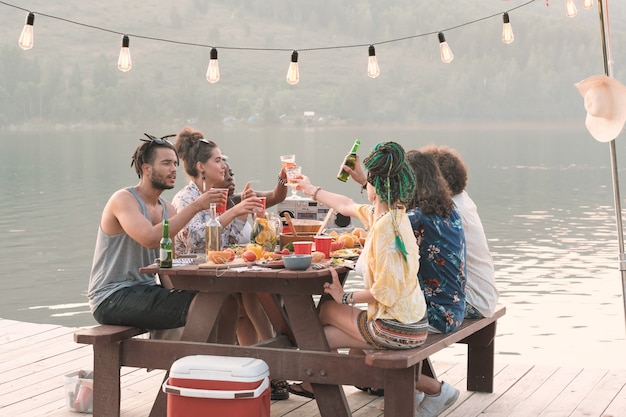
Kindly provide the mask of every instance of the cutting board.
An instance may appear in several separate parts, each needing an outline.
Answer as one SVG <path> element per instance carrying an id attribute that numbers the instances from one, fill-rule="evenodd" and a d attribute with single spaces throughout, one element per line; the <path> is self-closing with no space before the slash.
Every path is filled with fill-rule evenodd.
<path id="1" fill-rule="evenodd" d="M 232 268 L 247 267 L 248 263 L 241 259 L 235 259 L 235 260 L 221 264 L 217 264 L 211 261 L 206 262 L 204 263 L 198 264 L 198 267 L 202 269 L 223 269 Z"/>

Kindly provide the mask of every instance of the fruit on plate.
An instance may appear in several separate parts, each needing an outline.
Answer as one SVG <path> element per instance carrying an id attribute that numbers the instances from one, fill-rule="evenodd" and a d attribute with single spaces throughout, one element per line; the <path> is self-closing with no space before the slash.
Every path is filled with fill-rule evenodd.
<path id="1" fill-rule="evenodd" d="M 228 262 L 230 259 L 232 254 L 231 252 L 233 251 L 228 251 L 224 250 L 226 251 L 208 251 L 207 254 L 207 259 L 212 262 L 216 264 L 222 264 Z"/>
<path id="2" fill-rule="evenodd" d="M 253 243 L 249 243 L 245 248 L 246 251 L 253 251 L 256 255 L 257 259 L 261 259 L 263 256 L 263 248 L 261 245 Z"/>
<path id="3" fill-rule="evenodd" d="M 253 262 L 257 260 L 257 256 L 255 252 L 251 250 L 247 250 L 242 254 L 242 257 L 245 261 L 249 262 Z"/>
<path id="4" fill-rule="evenodd" d="M 234 250 L 231 248 L 226 248 L 222 251 L 230 253 L 230 257 L 229 257 L 228 261 L 232 261 L 234 260 L 236 255 Z"/>
<path id="5" fill-rule="evenodd" d="M 330 247 L 330 251 L 333 252 L 337 250 L 341 249 L 344 247 L 345 243 L 344 241 L 338 241 L 334 240 L 333 242 L 332 240 Z"/>
<path id="6" fill-rule="evenodd" d="M 344 246 L 344 248 L 348 248 L 350 249 L 354 248 L 355 244 L 355 240 L 354 238 L 351 234 L 345 233 L 347 234 L 342 234 L 337 238 L 337 242 L 343 242 Z"/>

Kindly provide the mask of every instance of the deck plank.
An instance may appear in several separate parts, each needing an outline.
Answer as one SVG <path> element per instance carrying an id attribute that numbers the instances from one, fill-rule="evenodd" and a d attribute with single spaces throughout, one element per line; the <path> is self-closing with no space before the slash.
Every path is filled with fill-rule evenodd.
<path id="1" fill-rule="evenodd" d="M 442 417 L 512 417 L 516 416 L 535 417 L 624 417 L 626 408 L 626 369 L 605 370 L 579 367 L 537 366 L 530 364 L 511 364 L 495 361 L 494 393 L 475 393 L 466 391 L 466 363 L 438 359 L 436 354 L 433 359 L 433 366 L 439 378 L 457 387 L 461 392 L 459 399 L 450 409 L 443 413 Z M 41 416 L 74 417 L 78 414 L 68 410 L 65 403 L 64 375 L 80 369 L 92 369 L 92 346 L 73 343 L 73 332 L 77 329 L 51 325 L 43 325 L 0 319 L 0 416 L 37 417 Z M 163 380 L 164 371 L 139 369 L 124 367 L 122 371 L 122 417 L 146 417 Z M 344 390 L 354 417 L 383 417 L 384 413 L 380 408 L 383 398 L 364 393 L 352 386 L 345 386 Z M 315 401 L 292 395 L 288 401 L 272 401 L 270 417 L 320 417 Z"/>

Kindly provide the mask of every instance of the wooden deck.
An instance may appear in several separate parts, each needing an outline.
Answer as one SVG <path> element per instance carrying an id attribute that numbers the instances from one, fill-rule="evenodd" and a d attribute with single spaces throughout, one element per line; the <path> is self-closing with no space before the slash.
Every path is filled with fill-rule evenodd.
<path id="1" fill-rule="evenodd" d="M 433 363 L 438 376 L 460 389 L 461 395 L 456 403 L 441 416 L 455 417 L 487 416 L 500 417 L 510 416 L 529 417 L 626 417 L 626 369 L 607 370 L 586 368 L 581 357 L 581 367 L 571 368 L 500 363 L 496 358 L 496 373 L 493 394 L 473 393 L 465 390 L 465 364 L 435 359 Z M 61 326 L 36 324 L 0 319 L 0 415 L 4 417 L 54 416 L 59 417 L 78 416 L 66 408 L 64 396 L 64 375 L 80 369 L 92 369 L 92 346 L 74 344 L 72 334 L 75 329 Z M 144 369 L 124 368 L 122 380 L 122 417 L 145 417 L 163 378 L 163 371 L 148 372 Z M 273 402 L 271 406 L 271 417 L 319 417 L 315 402 L 292 395 L 289 400 Z M 345 392 L 355 417 L 377 417 L 385 415 L 380 408 L 382 399 L 361 392 L 353 387 L 345 386 Z"/>

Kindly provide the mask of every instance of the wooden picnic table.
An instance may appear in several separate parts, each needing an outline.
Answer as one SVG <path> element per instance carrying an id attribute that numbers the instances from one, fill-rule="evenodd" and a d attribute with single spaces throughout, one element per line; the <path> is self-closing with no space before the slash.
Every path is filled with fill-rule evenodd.
<path id="1" fill-rule="evenodd" d="M 315 352 L 328 352 L 329 348 L 318 313 L 315 296 L 323 295 L 323 283 L 332 281 L 329 268 L 317 269 L 309 268 L 304 271 L 292 271 L 284 269 L 237 268 L 229 269 L 201 268 L 196 265 L 186 265 L 165 269 L 154 265 L 140 269 L 141 273 L 157 273 L 163 286 L 167 288 L 198 291 L 195 301 L 189 312 L 180 344 L 170 341 L 164 345 L 163 356 L 171 358 L 179 356 L 185 342 L 199 342 L 215 346 L 217 355 L 224 352 L 223 344 L 233 340 L 236 329 L 236 320 L 220 320 L 220 314 L 232 298 L 232 293 L 256 293 L 273 325 L 279 338 L 245 348 L 245 355 L 262 357 L 268 361 L 272 378 L 299 379 L 304 375 L 311 381 L 321 417 L 347 417 L 351 415 L 341 384 L 330 384 L 316 383 L 316 380 L 324 380 L 324 370 L 306 364 L 315 360 L 310 355 Z M 166 416 L 166 395 L 160 390 L 150 416 Z M 349 269 L 341 266 L 336 268 L 342 283 L 346 279 Z M 285 352 L 290 359 L 285 361 Z"/>

